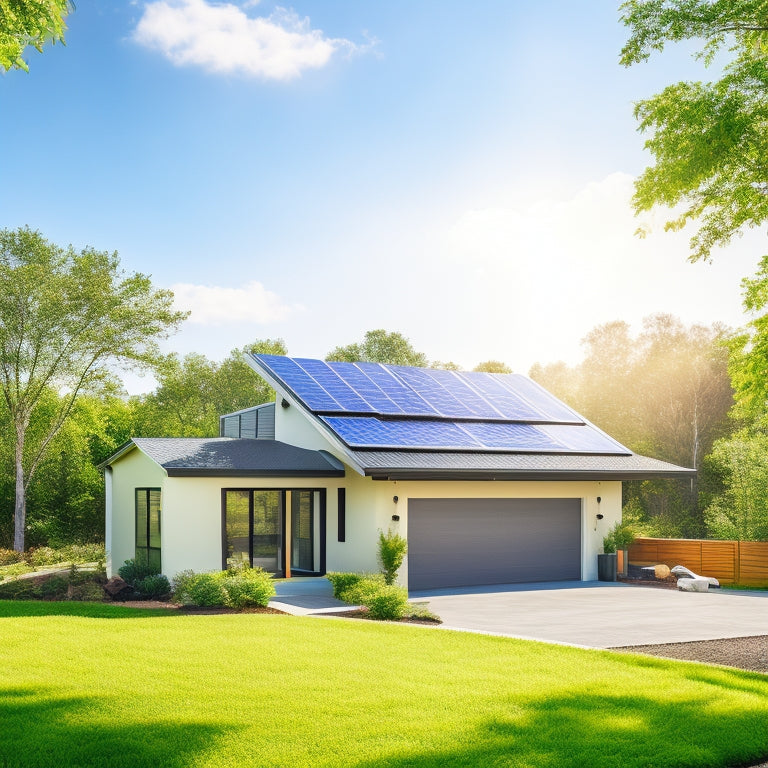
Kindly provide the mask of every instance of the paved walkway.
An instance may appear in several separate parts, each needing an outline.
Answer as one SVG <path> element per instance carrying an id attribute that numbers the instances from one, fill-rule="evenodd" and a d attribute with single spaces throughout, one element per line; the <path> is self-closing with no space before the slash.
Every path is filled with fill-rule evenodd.
<path id="1" fill-rule="evenodd" d="M 411 602 L 427 602 L 431 610 L 443 619 L 443 628 L 464 630 L 598 648 L 644 644 L 655 644 L 759 635 L 768 635 L 768 592 L 734 592 L 727 590 L 713 590 L 707 593 L 692 593 L 615 583 L 593 582 L 556 582 L 543 584 L 505 585 L 416 592 L 411 594 Z M 276 597 L 269 605 L 297 616 L 334 613 L 351 608 L 333 597 L 331 585 L 325 578 L 293 578 L 276 584 Z"/>
<path id="2" fill-rule="evenodd" d="M 411 594 L 412 601 L 427 601 L 432 611 L 442 618 L 444 627 L 599 648 L 643 644 L 655 644 L 759 635 L 768 635 L 768 592 L 734 593 L 727 590 L 712 590 L 706 593 L 693 593 L 615 583 L 593 582 L 561 582 L 544 584 L 509 585 L 429 591 Z"/>

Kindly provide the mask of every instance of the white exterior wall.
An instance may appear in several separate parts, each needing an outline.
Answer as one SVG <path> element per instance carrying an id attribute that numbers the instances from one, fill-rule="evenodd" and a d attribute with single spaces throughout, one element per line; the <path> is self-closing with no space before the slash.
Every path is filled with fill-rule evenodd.
<path id="1" fill-rule="evenodd" d="M 161 488 L 161 547 L 165 546 L 166 534 L 164 528 L 165 484 L 167 477 L 164 469 L 136 448 L 119 459 L 111 470 L 107 469 L 106 474 L 111 481 L 107 480 L 106 489 L 107 493 L 106 504 L 107 514 L 105 536 L 107 555 L 107 575 L 112 576 L 125 561 L 135 556 L 135 488 Z"/>

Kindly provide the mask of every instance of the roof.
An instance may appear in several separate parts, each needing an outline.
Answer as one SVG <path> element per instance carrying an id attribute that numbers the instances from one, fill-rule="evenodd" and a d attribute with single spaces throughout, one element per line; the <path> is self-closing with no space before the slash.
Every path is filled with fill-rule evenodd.
<path id="1" fill-rule="evenodd" d="M 344 477 L 344 465 L 328 452 L 304 449 L 275 440 L 218 437 L 220 438 L 133 438 L 102 464 L 102 467 L 110 466 L 129 451 L 137 448 L 165 469 L 168 476 L 229 477 Z"/>
<path id="2" fill-rule="evenodd" d="M 250 359 L 256 369 L 278 388 L 286 392 L 348 449 L 435 451 L 454 451 L 602 454 L 631 455 L 631 451 L 603 432 L 529 378 L 518 374 L 493 374 L 365 363 L 326 362 L 317 360 L 269 355 L 251 355 Z"/>
<path id="3" fill-rule="evenodd" d="M 413 479 L 496 480 L 596 480 L 605 479 L 622 480 L 695 476 L 695 470 L 682 468 L 672 464 L 636 454 L 603 456 L 604 455 L 499 453 L 374 451 L 352 451 L 352 455 L 365 474 L 376 479 L 399 480 Z"/>
<path id="4" fill-rule="evenodd" d="M 619 480 L 694 476 L 696 471 L 633 453 L 530 379 L 522 375 L 451 371 L 369 363 L 342 363 L 269 355 L 250 355 L 247 360 L 279 392 L 297 405 L 355 470 L 377 479 L 548 479 L 552 480 L 599 479 Z"/>

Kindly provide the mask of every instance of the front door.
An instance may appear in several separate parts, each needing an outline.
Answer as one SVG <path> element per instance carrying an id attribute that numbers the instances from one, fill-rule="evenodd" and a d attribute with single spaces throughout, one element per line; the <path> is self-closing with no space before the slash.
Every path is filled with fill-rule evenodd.
<path id="1" fill-rule="evenodd" d="M 223 568 L 229 568 L 244 563 L 278 574 L 285 573 L 286 559 L 290 559 L 290 569 L 305 574 L 325 573 L 325 490 L 253 489 L 233 489 L 222 491 Z"/>

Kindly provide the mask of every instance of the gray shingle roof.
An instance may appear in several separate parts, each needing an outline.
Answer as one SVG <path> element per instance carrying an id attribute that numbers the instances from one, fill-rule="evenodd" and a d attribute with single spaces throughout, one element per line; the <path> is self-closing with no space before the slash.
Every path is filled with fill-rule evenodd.
<path id="1" fill-rule="evenodd" d="M 640 479 L 663 477 L 693 477 L 696 471 L 651 458 L 634 454 L 626 455 L 525 454 L 519 453 L 435 452 L 387 451 L 348 451 L 367 476 L 385 479 L 445 479 L 578 480 L 612 479 L 617 480 Z"/>
<path id="2" fill-rule="evenodd" d="M 104 463 L 106 467 L 128 450 L 135 446 L 165 469 L 169 476 L 288 477 L 344 477 L 344 465 L 330 454 L 324 451 L 308 450 L 273 440 L 226 438 L 135 438 Z"/>

